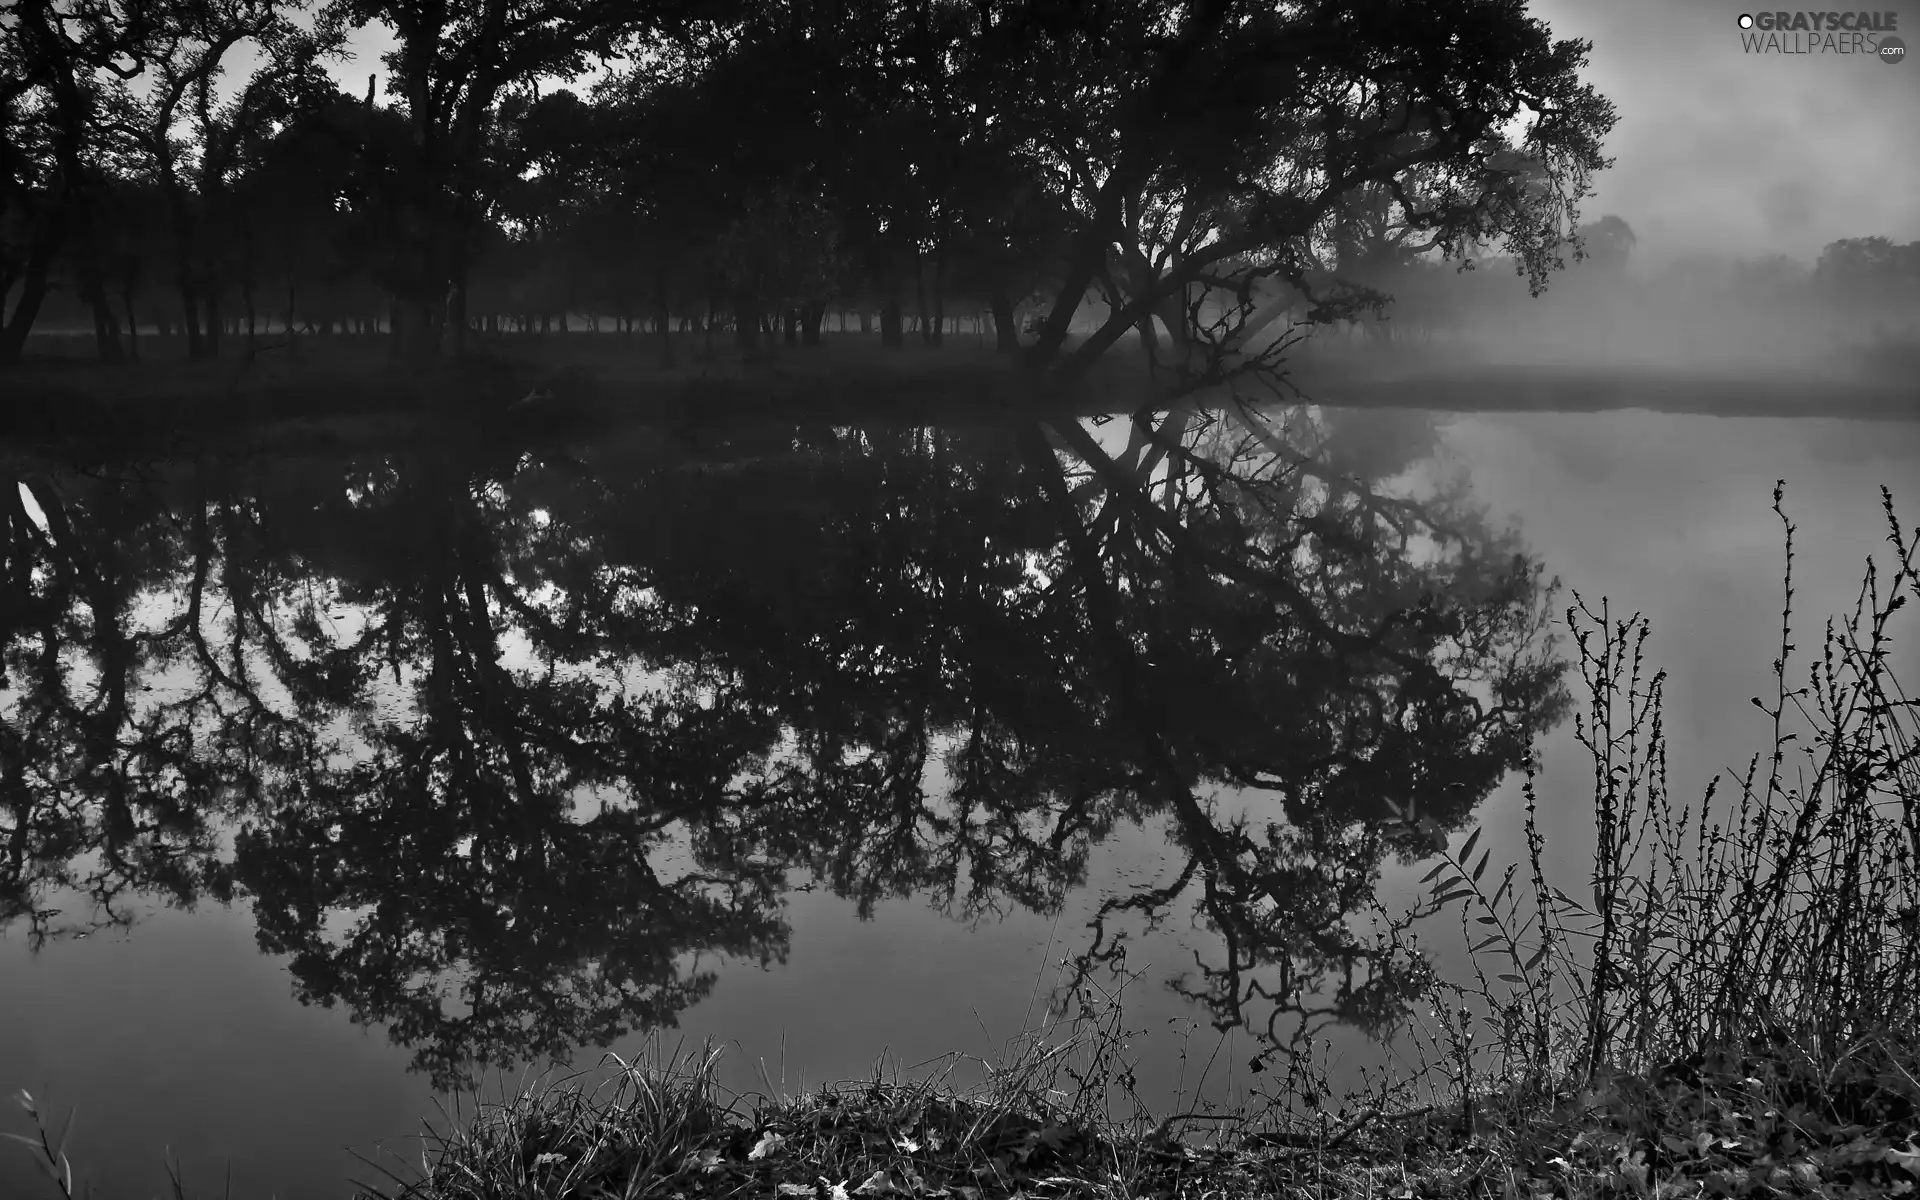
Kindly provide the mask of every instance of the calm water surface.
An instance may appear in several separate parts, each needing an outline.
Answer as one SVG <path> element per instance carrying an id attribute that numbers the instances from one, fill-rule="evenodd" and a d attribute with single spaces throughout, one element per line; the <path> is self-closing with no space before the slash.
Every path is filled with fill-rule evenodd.
<path id="1" fill-rule="evenodd" d="M 1162 429 L 1192 456 L 1173 479 L 1124 418 L 1049 442 L 1040 429 L 774 429 L 508 452 L 438 443 L 352 459 L 210 461 L 91 476 L 13 463 L 5 592 L 4 792 L 0 813 L 0 1087 L 83 1108 L 72 1153 L 106 1195 L 156 1192 L 166 1152 L 207 1185 L 232 1165 L 236 1195 L 340 1196 L 355 1148 L 415 1129 L 442 1087 L 477 1070 L 711 1036 L 728 1043 L 727 1082 L 793 1088 L 958 1051 L 991 1055 L 1076 978 L 1112 988 L 1116 965 L 1140 973 L 1124 992 L 1146 1099 L 1165 1106 L 1215 1057 L 1206 1089 L 1234 1088 L 1291 1017 L 1260 998 L 1293 988 L 1339 1010 L 1336 1075 L 1350 1082 L 1376 1054 L 1352 1028 L 1400 1002 L 1405 964 L 1374 953 L 1363 918 L 1372 873 L 1390 910 L 1410 901 L 1432 833 L 1390 819 L 1410 800 L 1454 837 L 1485 823 L 1497 863 L 1521 852 L 1516 765 L 1538 744 L 1551 878 L 1577 893 L 1593 834 L 1590 801 L 1547 644 L 1574 590 L 1653 618 L 1652 658 L 1668 669 L 1674 791 L 1686 797 L 1754 750 L 1778 624 L 1781 536 L 1768 494 L 1786 478 L 1804 626 L 1850 602 L 1867 554 L 1885 551 L 1877 485 L 1911 506 L 1920 435 L 1913 425 L 1608 414 L 1468 416 L 1290 411 L 1259 429 Z M 0 1194 L 35 1194 L 26 1156 L 0 1152 Z M 1425 941 L 1452 978 L 1464 959 L 1443 924 Z M 1912 641 L 1895 667 L 1920 678 Z"/>

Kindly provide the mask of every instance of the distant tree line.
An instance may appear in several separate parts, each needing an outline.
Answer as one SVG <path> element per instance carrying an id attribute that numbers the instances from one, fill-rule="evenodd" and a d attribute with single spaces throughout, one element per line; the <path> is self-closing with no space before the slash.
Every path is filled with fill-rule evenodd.
<path id="1" fill-rule="evenodd" d="M 324 0 L 0 0 L 0 360 L 18 357 L 35 323 L 56 313 L 90 321 L 101 359 L 138 356 L 140 326 L 182 332 L 191 357 L 219 355 L 223 339 L 276 331 L 384 333 L 398 359 L 459 356 L 478 332 L 567 330 L 568 314 L 639 335 L 696 330 L 737 340 L 816 341 L 834 311 L 891 344 L 939 340 L 954 314 L 990 314 L 996 344 L 1044 366 L 1071 372 L 1131 334 L 1167 365 L 1202 376 L 1281 312 L 1327 322 L 1380 311 L 1394 275 L 1427 258 L 1497 245 L 1536 291 L 1562 262 L 1614 111 L 1580 76 L 1588 45 L 1560 39 L 1509 0 L 1292 5 L 1164 0 L 652 0 Z M 347 95 L 326 71 L 352 30 L 372 23 L 392 31 L 383 89 Z M 552 87 L 599 61 L 611 68 L 585 93 Z M 1076 314 L 1099 321 L 1085 344 L 1066 348 Z"/>
<path id="2" fill-rule="evenodd" d="M 1324 274 L 1362 281 L 1392 302 L 1351 314 L 1336 330 L 1373 340 L 1429 340 L 1438 333 L 1511 332 L 1522 319 L 1585 321 L 1611 309 L 1659 320 L 1684 319 L 1694 328 L 1713 324 L 1712 315 L 1737 324 L 1765 317 L 1802 321 L 1815 316 L 1826 327 L 1911 330 L 1920 319 L 1920 241 L 1903 245 L 1884 237 L 1846 238 L 1829 243 L 1813 264 L 1782 254 L 1735 256 L 1695 253 L 1628 272 L 1638 239 L 1628 222 L 1610 213 L 1576 230 L 1579 264 L 1554 286 L 1554 304 L 1529 307 L 1527 289 L 1513 280 L 1514 264 L 1502 255 L 1469 248 L 1470 269 L 1380 236 L 1354 252 L 1336 254 Z"/>

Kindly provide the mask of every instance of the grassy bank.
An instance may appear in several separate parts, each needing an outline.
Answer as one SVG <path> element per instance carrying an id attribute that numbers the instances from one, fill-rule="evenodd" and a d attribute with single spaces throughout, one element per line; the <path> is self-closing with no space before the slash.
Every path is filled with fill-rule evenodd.
<path id="1" fill-rule="evenodd" d="M 1423 882 L 1431 900 L 1410 914 L 1379 913 L 1396 939 L 1439 914 L 1471 940 L 1472 980 L 1435 982 L 1408 1032 L 1421 1068 L 1339 1099 L 1311 1044 L 1221 1108 L 1187 1099 L 1155 1112 L 1135 1092 L 1123 991 L 1076 990 L 1069 1011 L 1011 1043 L 993 1063 L 948 1059 L 796 1096 L 724 1092 L 712 1048 L 611 1064 L 611 1072 L 545 1081 L 445 1114 L 419 1142 L 367 1163 L 364 1194 L 439 1200 L 491 1197 L 1122 1196 L 1453 1197 L 1900 1196 L 1920 1188 L 1920 716 L 1888 669 L 1894 616 L 1920 587 L 1920 531 L 1903 529 L 1883 491 L 1891 561 L 1869 569 L 1853 612 L 1827 624 L 1817 653 L 1797 653 L 1793 632 L 1793 529 L 1775 492 L 1786 541 L 1786 581 L 1773 696 L 1752 699 L 1771 735 L 1741 774 L 1677 809 L 1667 791 L 1661 674 L 1645 664 L 1646 622 L 1576 602 L 1568 612 L 1586 695 L 1575 733 L 1592 758 L 1597 842 L 1589 905 L 1546 879 L 1529 779 L 1526 862 L 1495 867 L 1476 830 L 1455 841 Z M 49 1169 L 48 1195 L 77 1195 L 55 1120 L 29 1148 Z"/>

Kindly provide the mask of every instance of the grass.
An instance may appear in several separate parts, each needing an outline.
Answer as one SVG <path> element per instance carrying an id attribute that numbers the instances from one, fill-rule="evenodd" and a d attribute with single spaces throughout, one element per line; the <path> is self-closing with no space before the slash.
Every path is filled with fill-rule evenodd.
<path id="1" fill-rule="evenodd" d="M 1589 906 L 1545 880 L 1532 777 L 1525 784 L 1527 860 L 1494 872 L 1475 829 L 1426 876 L 1427 901 L 1389 924 L 1395 938 L 1435 913 L 1456 914 L 1471 942 L 1472 984 L 1437 980 L 1407 1031 L 1419 1069 L 1373 1081 L 1335 1105 L 1325 1060 L 1308 1041 L 1259 1084 L 1220 1105 L 1197 1100 L 1206 1074 L 1161 1114 L 1137 1095 L 1122 993 L 1080 986 L 1068 1007 L 982 1063 L 955 1056 L 797 1095 L 723 1093 L 713 1046 L 606 1063 L 612 1071 L 538 1080 L 489 1103 L 463 1103 L 422 1134 L 418 1156 L 371 1158 L 361 1196 L 437 1200 L 582 1197 L 1038 1197 L 1562 1198 L 1896 1196 L 1920 1191 L 1920 720 L 1888 668 L 1891 619 L 1919 588 L 1920 530 L 1904 531 L 1883 488 L 1892 569 L 1869 564 L 1852 614 L 1826 623 L 1819 652 L 1801 672 L 1793 638 L 1793 528 L 1775 491 L 1787 552 L 1774 695 L 1753 698 L 1772 735 L 1722 800 L 1719 779 L 1676 813 L 1667 789 L 1663 683 L 1644 661 L 1648 622 L 1579 601 L 1568 612 L 1588 698 L 1575 732 L 1592 759 L 1597 837 Z M 28 1100 L 41 1137 L 26 1139 L 62 1196 L 75 1195 L 64 1153 Z M 981 1083 L 956 1086 L 960 1066 L 979 1069 Z"/>

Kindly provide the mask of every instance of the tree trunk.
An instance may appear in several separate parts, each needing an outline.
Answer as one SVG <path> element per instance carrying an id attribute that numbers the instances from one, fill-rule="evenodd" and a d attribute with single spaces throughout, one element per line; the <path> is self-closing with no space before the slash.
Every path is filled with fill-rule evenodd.
<path id="1" fill-rule="evenodd" d="M 35 321 L 49 289 L 51 266 L 61 245 L 66 239 L 68 218 L 64 207 L 55 207 L 41 236 L 32 242 L 21 278 L 21 294 L 11 314 L 0 328 L 0 362 L 17 361 L 23 352 L 25 340 Z M 0 313 L 4 313 L 4 293 L 0 293 Z"/>
<path id="2" fill-rule="evenodd" d="M 96 350 L 100 361 L 108 363 L 120 363 L 125 361 L 125 354 L 120 343 L 118 319 L 102 288 L 97 283 L 91 288 L 92 294 L 87 300 L 93 316 L 96 341 Z"/>
<path id="3" fill-rule="evenodd" d="M 860 333 L 870 335 L 872 332 L 870 311 L 863 307 L 859 313 L 859 329 Z"/>
<path id="4" fill-rule="evenodd" d="M 883 303 L 880 314 L 880 330 L 882 346 L 890 347 L 902 347 L 904 343 L 903 321 L 900 302 L 896 299 L 890 298 Z"/>
<path id="5" fill-rule="evenodd" d="M 101 362 L 118 363 L 126 361 L 119 337 L 119 321 L 107 294 L 95 220 L 88 208 L 83 206 L 76 218 L 75 258 L 79 298 L 87 305 L 92 317 L 96 341 L 96 352 Z"/>
<path id="6" fill-rule="evenodd" d="M 923 344 L 930 344 L 932 339 L 928 316 L 924 265 L 916 253 L 914 265 L 915 300 L 918 329 Z"/>
<path id="7" fill-rule="evenodd" d="M 1159 341 L 1153 315 L 1150 311 L 1141 316 L 1137 326 L 1142 347 L 1151 360 L 1158 360 Z"/>
<path id="8" fill-rule="evenodd" d="M 810 346 L 818 346 L 821 342 L 821 329 L 825 314 L 825 305 L 815 304 L 806 307 L 802 313 L 802 344 Z"/>
<path id="9" fill-rule="evenodd" d="M 741 293 L 736 301 L 734 322 L 737 346 L 745 352 L 756 347 L 764 314 L 759 310 L 757 298 L 748 293 Z"/>
<path id="10" fill-rule="evenodd" d="M 210 295 L 204 300 L 205 314 L 205 325 L 202 337 L 203 355 L 208 359 L 216 359 L 219 353 L 221 320 L 218 295 Z"/>
<path id="11" fill-rule="evenodd" d="M 1003 288 L 997 286 L 992 289 L 989 299 L 996 336 L 996 353 L 1013 353 L 1019 349 L 1018 329 L 1013 305 Z"/>
<path id="12" fill-rule="evenodd" d="M 399 361 L 406 364 L 415 365 L 432 361 L 439 355 L 442 331 L 436 318 L 434 299 L 426 296 L 402 297 L 393 309 L 397 320 L 395 339 Z"/>
<path id="13" fill-rule="evenodd" d="M 1062 288 L 1056 295 L 1035 345 L 1028 350 L 1035 362 L 1048 362 L 1058 355 L 1067 338 L 1073 317 L 1084 299 L 1086 292 L 1105 262 L 1106 248 L 1104 242 L 1089 234 L 1083 236 L 1074 256 Z"/>
<path id="14" fill-rule="evenodd" d="M 675 359 L 672 326 L 672 320 L 663 294 L 657 298 L 657 322 L 659 337 L 659 364 L 662 370 L 671 369 L 675 366 Z"/>
<path id="15" fill-rule="evenodd" d="M 131 283 L 124 279 L 121 281 L 122 303 L 126 316 L 130 359 L 136 362 L 140 360 L 136 313 L 134 303 L 134 290 Z"/>
<path id="16" fill-rule="evenodd" d="M 787 306 L 782 314 L 783 324 L 783 341 L 788 345 L 796 344 L 799 339 L 800 315 L 798 310 L 792 306 Z"/>
<path id="17" fill-rule="evenodd" d="M 120 343 L 118 319 L 106 294 L 102 280 L 92 263 L 88 261 L 82 264 L 81 297 L 91 311 L 96 341 L 96 352 L 100 361 L 108 363 L 120 363 L 125 361 L 124 351 Z M 90 259 L 94 249 L 88 244 L 83 251 Z"/>
<path id="18" fill-rule="evenodd" d="M 257 345 L 256 310 L 250 276 L 243 275 L 240 285 L 244 309 L 244 319 L 247 354 L 250 362 Z"/>
<path id="19" fill-rule="evenodd" d="M 463 357 L 466 348 L 467 318 L 465 280 L 456 277 L 450 280 L 446 298 L 445 329 L 447 337 L 447 354 L 456 361 Z"/>
<path id="20" fill-rule="evenodd" d="M 930 341 L 932 345 L 942 345 L 946 321 L 944 303 L 944 256 L 936 247 L 933 286 L 933 328 Z"/>
<path id="21" fill-rule="evenodd" d="M 1187 324 L 1186 297 L 1177 294 L 1164 298 L 1160 303 L 1158 314 L 1168 333 L 1169 352 L 1163 362 L 1177 371 L 1198 373 L 1204 369 L 1204 345 L 1197 346 L 1193 343 Z"/>
<path id="22" fill-rule="evenodd" d="M 187 345 L 187 355 L 190 360 L 200 360 L 206 357 L 200 326 L 200 301 L 197 291 L 191 283 L 183 280 L 179 285 L 183 317 L 183 327 Z"/>

